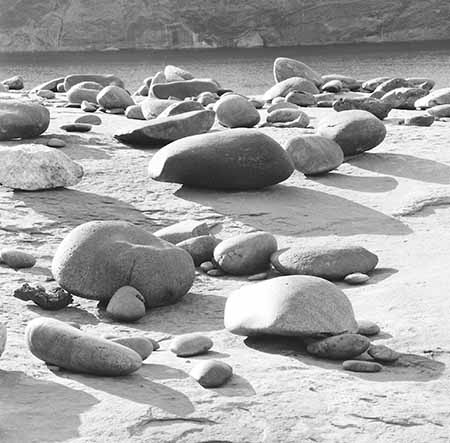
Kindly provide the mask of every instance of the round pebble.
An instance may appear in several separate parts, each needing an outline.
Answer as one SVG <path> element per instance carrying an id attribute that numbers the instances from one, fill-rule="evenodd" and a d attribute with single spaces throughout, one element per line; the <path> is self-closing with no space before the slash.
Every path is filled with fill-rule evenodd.
<path id="1" fill-rule="evenodd" d="M 352 285 L 359 285 L 364 283 L 368 281 L 370 277 L 366 274 L 362 273 L 354 273 L 346 276 L 344 279 L 345 282 Z"/>
<path id="2" fill-rule="evenodd" d="M 87 132 L 91 130 L 92 128 L 93 127 L 89 124 L 81 123 L 71 123 L 73 124 L 68 124 L 60 126 L 60 128 L 68 132 Z"/>
<path id="3" fill-rule="evenodd" d="M 75 121 L 75 123 L 84 123 L 92 125 L 100 125 L 103 123 L 102 122 L 101 118 L 96 115 L 83 115 L 85 116 L 78 117 Z"/>
<path id="4" fill-rule="evenodd" d="M 200 334 L 194 333 L 189 334 L 184 334 L 179 336 L 172 340 L 171 344 L 169 349 L 179 357 L 186 357 L 193 356 L 206 353 L 212 348 L 213 344 L 212 340 L 208 337 Z"/>
<path id="5" fill-rule="evenodd" d="M 211 261 L 207 261 L 200 264 L 200 267 L 203 272 L 207 273 L 215 268 L 214 264 Z"/>
<path id="6" fill-rule="evenodd" d="M 18 250 L 12 249 L 4 249 L 0 251 L 0 260 L 6 264 L 10 267 L 16 269 L 25 268 L 29 268 L 33 267 L 36 263 L 36 258 L 32 255 Z"/>
<path id="7" fill-rule="evenodd" d="M 359 360 L 348 360 L 343 362 L 342 366 L 346 370 L 354 372 L 380 372 L 383 366 L 378 363 Z"/>
<path id="8" fill-rule="evenodd" d="M 66 144 L 63 140 L 56 138 L 52 138 L 47 141 L 47 146 L 55 148 L 61 148 L 66 146 Z"/>
<path id="9" fill-rule="evenodd" d="M 260 273 L 252 275 L 247 278 L 250 281 L 257 281 L 266 279 L 268 275 L 267 272 L 262 272 L 264 273 Z"/>
<path id="10" fill-rule="evenodd" d="M 358 334 L 360 334 L 366 336 L 370 336 L 377 335 L 380 331 L 380 327 L 375 323 L 371 321 L 367 320 L 359 320 L 357 321 L 358 325 Z"/>
<path id="11" fill-rule="evenodd" d="M 367 352 L 374 360 L 382 362 L 393 362 L 399 359 L 400 355 L 401 354 L 384 345 L 371 345 Z"/>
<path id="12" fill-rule="evenodd" d="M 225 274 L 222 270 L 218 269 L 212 269 L 206 272 L 210 276 L 217 277 L 224 276 Z"/>
<path id="13" fill-rule="evenodd" d="M 199 363 L 190 371 L 190 376 L 196 380 L 199 384 L 205 388 L 213 388 L 222 386 L 232 377 L 233 371 L 231 366 L 223 362 L 215 360 L 207 360 Z"/>

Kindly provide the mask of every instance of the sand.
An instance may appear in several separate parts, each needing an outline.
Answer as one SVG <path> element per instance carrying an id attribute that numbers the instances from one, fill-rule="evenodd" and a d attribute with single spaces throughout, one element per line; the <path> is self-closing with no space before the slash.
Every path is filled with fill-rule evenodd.
<path id="1" fill-rule="evenodd" d="M 364 442 L 448 442 L 450 433 L 450 336 L 448 332 L 450 305 L 450 228 L 450 122 L 435 122 L 430 128 L 398 126 L 396 118 L 411 115 L 415 111 L 393 111 L 386 122 L 388 134 L 384 142 L 374 150 L 349 160 L 335 171 L 319 178 L 307 179 L 298 171 L 282 184 L 261 191 L 229 193 L 193 190 L 178 185 L 154 182 L 146 176 L 147 163 L 155 151 L 129 148 L 111 138 L 116 130 L 144 124 L 121 116 L 99 114 L 104 123 L 85 134 L 65 133 L 58 127 L 82 114 L 81 110 L 51 107 L 51 127 L 36 142 L 59 136 L 68 143 L 62 151 L 83 165 L 86 174 L 80 184 L 70 189 L 40 192 L 16 192 L 0 187 L 0 247 L 16 247 L 37 255 L 37 266 L 17 272 L 0 264 L 0 320 L 8 325 L 8 343 L 0 362 L 0 439 L 1 443 L 56 442 L 86 443 L 101 442 L 233 442 L 237 443 Z M 262 229 L 275 234 L 281 246 L 334 240 L 358 243 L 379 255 L 379 266 L 368 283 L 359 287 L 338 283 L 351 299 L 357 318 L 378 322 L 383 332 L 373 340 L 403 353 L 398 362 L 373 375 L 344 372 L 340 363 L 313 358 L 291 340 L 275 339 L 254 340 L 233 335 L 223 330 L 223 312 L 227 294 L 249 282 L 244 278 L 229 277 L 213 278 L 199 272 L 191 292 L 177 305 L 154 309 L 136 324 L 116 324 L 97 309 L 95 302 L 77 298 L 74 306 L 52 313 L 12 297 L 13 290 L 25 282 L 49 284 L 51 259 L 59 243 L 73 227 L 91 220 L 127 220 L 152 232 L 188 217 L 206 221 L 220 237 Z M 51 368 L 31 355 L 24 342 L 24 329 L 28 321 L 41 315 L 80 323 L 83 330 L 97 334 L 146 334 L 160 341 L 161 349 L 150 356 L 139 371 L 128 377 L 113 379 L 81 375 Z M 235 376 L 222 388 L 205 390 L 187 375 L 198 360 L 212 357 L 233 365 Z M 206 356 L 178 358 L 168 350 L 170 337 L 187 332 L 203 332 L 214 340 L 213 352 Z M 304 130 L 263 130 L 282 142 Z M 313 125 L 331 109 L 308 109 Z M 15 145 L 21 142 L 5 142 L 1 146 Z"/>

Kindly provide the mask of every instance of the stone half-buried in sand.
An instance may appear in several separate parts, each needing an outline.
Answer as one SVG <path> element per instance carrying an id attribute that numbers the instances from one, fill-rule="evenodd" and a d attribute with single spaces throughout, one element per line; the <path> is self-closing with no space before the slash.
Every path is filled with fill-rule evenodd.
<path id="1" fill-rule="evenodd" d="M 135 145 L 146 146 L 150 148 L 155 147 L 162 147 L 176 140 L 195 135 L 205 133 L 214 125 L 215 115 L 214 111 L 204 110 L 193 111 L 162 118 L 158 118 L 150 121 L 140 128 L 124 133 L 113 136 L 120 141 L 128 144 Z"/>
<path id="2" fill-rule="evenodd" d="M 56 281 L 69 292 L 80 297 L 102 301 L 108 301 L 118 289 L 124 286 L 132 286 L 143 295 L 147 307 L 168 305 L 179 301 L 191 288 L 195 275 L 194 263 L 188 252 L 171 244 L 128 222 L 116 221 L 95 221 L 82 224 L 70 232 L 59 246 L 55 254 L 52 265 L 52 272 Z"/>
<path id="3" fill-rule="evenodd" d="M 351 304 L 345 293 L 331 283 L 321 278 L 308 276 L 286 276 L 264 281 L 244 286 L 231 294 L 228 298 L 225 306 L 224 321 L 225 328 L 235 334 L 247 336 L 264 335 L 274 335 L 308 337 L 337 335 L 346 332 L 355 333 L 358 327 Z"/>
<path id="4" fill-rule="evenodd" d="M 283 148 L 272 138 L 255 129 L 233 129 L 225 131 L 221 131 L 189 137 L 174 142 L 157 152 L 150 161 L 148 170 L 151 178 L 160 181 L 178 183 L 193 187 L 214 189 L 233 190 L 247 190 L 267 187 L 286 180 L 292 173 L 294 169 L 291 160 Z"/>

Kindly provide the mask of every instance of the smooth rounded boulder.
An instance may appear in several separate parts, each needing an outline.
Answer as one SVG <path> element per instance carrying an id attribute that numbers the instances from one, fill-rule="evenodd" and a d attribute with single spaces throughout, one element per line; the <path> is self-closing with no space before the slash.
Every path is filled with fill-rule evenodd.
<path id="1" fill-rule="evenodd" d="M 112 85 L 105 87 L 100 91 L 96 97 L 97 103 L 105 109 L 113 109 L 120 108 L 124 109 L 135 104 L 133 100 L 129 94 L 122 88 L 118 86 Z"/>
<path id="2" fill-rule="evenodd" d="M 277 83 L 281 82 L 289 78 L 294 77 L 301 77 L 313 82 L 316 86 L 320 86 L 323 82 L 321 76 L 317 72 L 307 65 L 297 60 L 285 57 L 279 57 L 274 60 L 273 70 L 274 78 Z"/>
<path id="3" fill-rule="evenodd" d="M 252 283 L 244 286 L 230 294 L 225 305 L 224 322 L 225 328 L 235 334 L 247 336 L 264 335 L 269 334 L 273 335 L 311 337 L 327 335 L 335 335 L 347 332 L 351 333 L 356 332 L 358 326 L 354 316 L 352 305 L 344 292 L 331 283 L 321 278 L 306 276 L 289 276 L 274 278 L 256 283 Z"/>
<path id="4" fill-rule="evenodd" d="M 218 93 L 219 87 L 216 82 L 210 79 L 191 79 L 193 80 L 188 80 L 165 83 L 152 84 L 150 90 L 150 94 L 155 97 L 161 99 L 167 99 L 170 97 L 175 97 L 182 100 L 188 97 L 195 97 L 204 92 L 209 92 Z"/>
<path id="5" fill-rule="evenodd" d="M 260 120 L 260 116 L 256 108 L 245 98 L 236 94 L 230 94 L 223 97 L 216 103 L 215 108 L 217 119 L 221 125 L 230 128 L 246 127 L 250 128 L 256 125 Z"/>
<path id="6" fill-rule="evenodd" d="M 353 246 L 351 245 L 345 246 L 321 245 L 319 246 L 295 246 L 275 252 L 271 258 L 272 265 L 281 273 L 287 275 L 309 275 L 324 278 L 331 280 L 340 280 L 345 278 L 349 274 L 358 272 L 367 274 L 373 270 L 378 263 L 378 259 L 377 255 L 360 246 Z"/>
<path id="7" fill-rule="evenodd" d="M 345 156 L 352 156 L 374 148 L 380 144 L 384 139 L 386 135 L 386 127 L 379 119 L 369 112 L 361 110 L 348 110 L 329 115 L 320 121 L 317 130 L 317 134 L 331 139 L 338 143 L 342 150 Z"/>
<path id="8" fill-rule="evenodd" d="M 0 262 L 6 263 L 10 267 L 16 269 L 29 268 L 33 267 L 36 263 L 36 259 L 33 255 L 16 249 L 5 248 L 0 251 Z"/>
<path id="9" fill-rule="evenodd" d="M 186 251 L 171 244 L 128 222 L 116 221 L 95 221 L 82 224 L 71 231 L 58 247 L 52 262 L 52 273 L 58 284 L 69 292 L 83 298 L 104 301 L 108 301 L 118 289 L 124 286 L 131 286 L 143 295 L 147 308 L 172 304 L 180 300 L 191 288 L 195 275 L 194 262 Z"/>
<path id="10" fill-rule="evenodd" d="M 233 375 L 233 371 L 231 366 L 224 362 L 216 360 L 208 360 L 197 363 L 188 374 L 194 379 L 204 388 L 216 388 L 225 384 Z"/>
<path id="11" fill-rule="evenodd" d="M 186 357 L 198 355 L 203 354 L 207 352 L 211 349 L 213 345 L 213 341 L 208 337 L 204 335 L 197 333 L 190 333 L 181 335 L 173 339 L 170 345 L 170 351 L 178 356 L 182 357 Z"/>
<path id="12" fill-rule="evenodd" d="M 167 82 L 172 82 L 186 80 L 190 80 L 194 79 L 194 76 L 189 72 L 182 68 L 172 65 L 166 65 L 164 69 L 164 74 L 163 72 L 164 77 Z"/>
<path id="13" fill-rule="evenodd" d="M 125 286 L 118 289 L 111 298 L 106 308 L 107 313 L 115 320 L 127 322 L 133 322 L 138 320 L 146 314 L 145 301 L 141 293 L 131 286 Z"/>
<path id="14" fill-rule="evenodd" d="M 393 108 L 400 109 L 404 109 L 415 110 L 415 102 L 419 99 L 427 95 L 428 91 L 421 88 L 417 88 L 403 87 L 394 89 L 386 93 L 380 100 L 381 102 L 389 104 Z"/>
<path id="15" fill-rule="evenodd" d="M 91 103 L 97 104 L 97 96 L 100 90 L 103 88 L 101 84 L 94 82 L 82 82 L 76 84 L 67 91 L 67 98 L 70 103 L 78 103 L 80 104 L 84 101 Z"/>
<path id="16" fill-rule="evenodd" d="M 114 135 L 116 139 L 127 144 L 145 146 L 151 148 L 158 148 L 166 145 L 176 140 L 183 139 L 193 135 L 205 133 L 213 126 L 215 119 L 215 112 L 207 110 L 201 110 L 199 111 L 193 111 L 174 115 L 167 117 L 160 117 L 150 121 L 146 125 L 128 132 Z"/>
<path id="17" fill-rule="evenodd" d="M 316 94 L 320 92 L 313 82 L 301 77 L 291 77 L 276 84 L 266 91 L 263 97 L 265 101 L 270 101 L 278 97 L 285 97 L 291 92 L 306 92 L 312 94 Z"/>
<path id="18" fill-rule="evenodd" d="M 289 155 L 296 169 L 306 175 L 316 175 L 328 172 L 340 166 L 344 160 L 343 152 L 339 145 L 334 141 L 325 137 L 314 135 L 304 135 L 290 138 L 285 146 L 286 151 Z"/>
<path id="19" fill-rule="evenodd" d="M 414 105 L 416 109 L 425 109 L 440 105 L 446 104 L 450 104 L 450 87 L 438 89 L 423 97 L 417 100 Z"/>
<path id="20" fill-rule="evenodd" d="M 64 80 L 64 90 L 68 92 L 70 88 L 79 83 L 84 82 L 94 82 L 98 83 L 104 87 L 111 85 L 115 85 L 124 88 L 124 82 L 118 77 L 113 75 L 93 74 L 73 74 L 65 77 Z"/>
<path id="21" fill-rule="evenodd" d="M 143 116 L 146 120 L 150 120 L 155 118 L 159 116 L 163 111 L 173 105 L 178 105 L 181 101 L 162 99 L 149 98 L 142 101 L 140 104 Z"/>
<path id="22" fill-rule="evenodd" d="M 143 336 L 133 336 L 129 337 L 120 337 L 108 339 L 115 343 L 117 343 L 131 349 L 137 353 L 144 360 L 148 358 L 151 354 L 153 352 L 154 348 L 152 341 L 148 338 Z"/>
<path id="23" fill-rule="evenodd" d="M 259 273 L 267 270 L 270 266 L 270 257 L 277 249 L 277 242 L 275 238 L 272 234 L 265 232 L 257 232 L 234 236 L 219 243 L 214 250 L 214 259 L 217 264 L 224 272 L 234 275 L 250 275 Z"/>
<path id="24" fill-rule="evenodd" d="M 124 376 L 136 371 L 142 366 L 142 359 L 136 352 L 124 346 L 96 336 L 88 334 L 66 323 L 55 319 L 39 317 L 29 322 L 25 331 L 26 342 L 31 353 L 36 357 L 48 364 L 54 365 L 75 372 L 104 376 Z"/>
<path id="25" fill-rule="evenodd" d="M 148 171 L 151 178 L 158 181 L 179 183 L 189 186 L 202 188 L 232 190 L 246 190 L 263 188 L 283 181 L 291 175 L 294 169 L 289 156 L 275 140 L 259 131 L 254 129 L 233 129 L 225 131 L 221 131 L 189 137 L 174 142 L 157 152 L 150 161 Z"/>
<path id="26" fill-rule="evenodd" d="M 204 106 L 196 101 L 188 100 L 176 102 L 172 104 L 162 111 L 158 116 L 160 118 L 169 117 L 171 116 L 194 111 L 205 110 Z"/>
<path id="27" fill-rule="evenodd" d="M 4 141 L 16 139 L 25 139 L 37 137 L 48 129 L 50 121 L 50 114 L 47 108 L 40 104 L 29 101 L 8 99 L 9 100 L 0 100 L 0 141 Z"/>
<path id="28" fill-rule="evenodd" d="M 195 266 L 199 266 L 203 263 L 211 260 L 213 256 L 214 249 L 220 242 L 220 240 L 211 235 L 204 235 L 196 237 L 190 238 L 176 244 L 179 247 L 187 251 L 191 256 L 194 262 Z"/>
<path id="29" fill-rule="evenodd" d="M 337 74 L 328 74 L 326 75 L 322 75 L 321 80 L 322 78 L 322 83 L 326 84 L 327 83 L 331 81 L 336 81 L 336 80 L 340 81 L 344 88 L 346 88 L 352 90 L 357 90 L 361 88 L 362 84 L 362 82 L 353 78 L 349 76 Z"/>
<path id="30" fill-rule="evenodd" d="M 431 108 L 427 109 L 427 113 L 432 115 L 436 118 L 446 118 L 450 117 L 450 104 L 444 104 L 442 105 L 438 105 Z"/>

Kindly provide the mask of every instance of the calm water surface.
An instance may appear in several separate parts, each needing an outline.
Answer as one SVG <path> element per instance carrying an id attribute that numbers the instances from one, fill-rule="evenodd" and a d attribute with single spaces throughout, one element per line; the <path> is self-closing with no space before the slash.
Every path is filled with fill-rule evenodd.
<path id="1" fill-rule="evenodd" d="M 189 50 L 167 51 L 141 51 L 133 50 L 109 52 L 19 54 L 0 54 L 0 80 L 15 74 L 21 74 L 25 79 L 27 89 L 46 80 L 72 73 L 112 73 L 119 76 L 125 81 L 127 88 L 133 91 L 141 84 L 143 79 L 162 69 L 167 64 L 179 65 L 190 71 L 197 77 L 212 77 L 219 81 L 223 87 L 247 94 L 260 94 L 273 84 L 272 69 L 273 60 L 280 55 L 298 59 L 308 64 L 322 74 L 331 73 L 345 74 L 364 80 L 379 76 L 420 76 L 433 78 L 439 87 L 450 86 L 450 41 L 444 42 L 428 42 L 344 45 L 313 47 L 295 47 L 273 48 Z"/>

